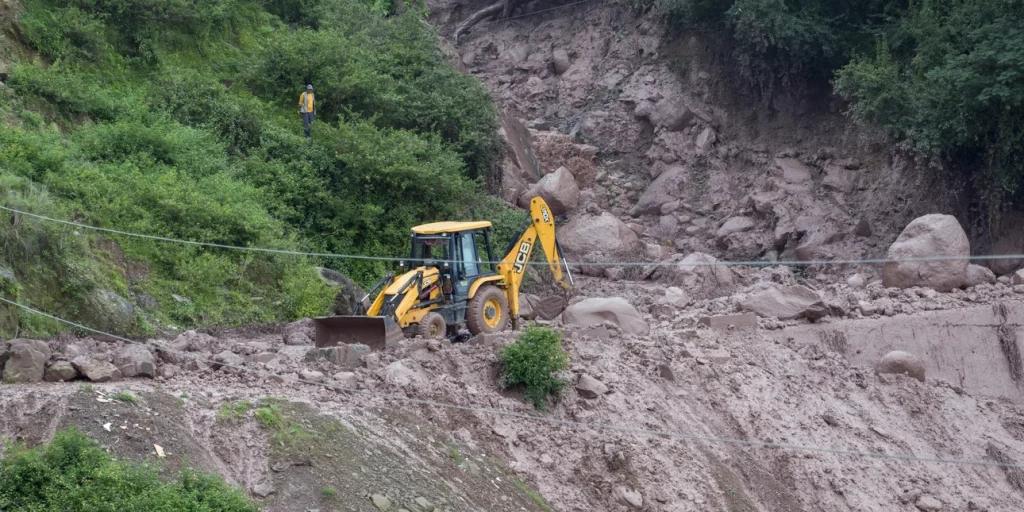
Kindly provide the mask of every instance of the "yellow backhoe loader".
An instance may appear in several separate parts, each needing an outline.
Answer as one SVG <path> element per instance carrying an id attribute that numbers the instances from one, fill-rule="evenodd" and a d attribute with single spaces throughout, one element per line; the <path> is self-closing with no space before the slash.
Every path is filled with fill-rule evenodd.
<path id="1" fill-rule="evenodd" d="M 427 338 L 455 337 L 463 324 L 472 335 L 518 328 L 519 290 L 534 248 L 539 242 L 556 281 L 566 290 L 573 285 L 573 280 L 555 235 L 554 219 L 547 204 L 538 196 L 531 200 L 530 221 L 519 236 L 513 239 L 502 258 L 496 261 L 491 245 L 491 221 L 439 222 L 412 227 L 412 248 L 408 266 L 419 265 L 407 271 L 406 260 L 399 263 L 401 276 L 389 271 L 364 297 L 356 315 L 314 318 L 316 347 L 327 347 L 345 343 L 361 343 L 377 350 L 390 346 L 405 336 L 420 335 Z"/>

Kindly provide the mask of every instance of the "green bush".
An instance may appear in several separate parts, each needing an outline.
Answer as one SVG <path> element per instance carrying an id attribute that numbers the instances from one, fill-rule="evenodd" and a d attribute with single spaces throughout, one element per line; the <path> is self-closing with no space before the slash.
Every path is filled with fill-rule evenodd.
<path id="1" fill-rule="evenodd" d="M 30 449 L 17 445 L 7 448 L 0 459 L 0 510 L 78 512 L 102 510 L 142 510 L 158 512 L 184 511 L 201 512 L 255 512 L 260 510 L 238 490 L 228 487 L 221 478 L 186 469 L 173 481 L 163 481 L 154 467 L 116 460 L 75 428 L 57 432 L 50 444 Z"/>
<path id="2" fill-rule="evenodd" d="M 504 348 L 500 354 L 502 386 L 506 388 L 520 386 L 525 388 L 525 397 L 539 409 L 544 409 L 548 396 L 557 396 L 566 385 L 566 381 L 557 377 L 556 373 L 568 369 L 568 358 L 561 345 L 561 334 L 549 328 L 530 326 L 518 338 L 516 342 Z"/>

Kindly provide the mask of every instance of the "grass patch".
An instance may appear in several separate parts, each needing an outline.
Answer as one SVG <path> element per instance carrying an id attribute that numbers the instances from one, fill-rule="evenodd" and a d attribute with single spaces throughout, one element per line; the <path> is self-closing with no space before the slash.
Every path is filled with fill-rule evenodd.
<path id="1" fill-rule="evenodd" d="M 162 480 L 155 467 L 116 460 L 74 427 L 57 433 L 50 444 L 30 449 L 19 443 L 7 448 L 0 457 L 0 510 L 81 512 L 99 510 L 258 512 L 259 508 L 245 497 L 240 491 L 225 484 L 220 477 L 186 469 L 171 481 Z"/>
<path id="2" fill-rule="evenodd" d="M 568 357 L 562 346 L 561 334 L 547 327 L 530 326 L 514 343 L 504 348 L 500 354 L 502 386 L 506 388 L 520 386 L 526 389 L 525 397 L 532 402 L 537 409 L 544 409 L 549 396 L 557 396 L 567 383 L 554 375 L 568 368 Z"/>
<path id="3" fill-rule="evenodd" d="M 321 499 L 326 500 L 324 501 L 329 501 L 337 499 L 339 492 L 338 490 L 332 487 L 325 487 L 321 492 Z"/>
<path id="4" fill-rule="evenodd" d="M 226 402 L 219 407 L 217 414 L 217 419 L 221 421 L 238 421 L 244 418 L 253 405 L 251 402 L 246 401 L 233 402 Z"/>
<path id="5" fill-rule="evenodd" d="M 132 394 L 128 392 L 120 392 L 111 396 L 112 401 L 113 400 L 131 404 L 135 404 L 138 402 L 138 398 Z"/>
<path id="6" fill-rule="evenodd" d="M 554 510 L 553 509 L 540 494 L 532 489 L 519 479 L 514 479 L 515 486 L 528 497 L 543 510 L 550 512 Z"/>
<path id="7" fill-rule="evenodd" d="M 465 461 L 464 457 L 461 454 L 459 449 L 454 445 L 449 444 L 447 447 L 450 456 L 457 464 L 461 466 Z"/>
<path id="8" fill-rule="evenodd" d="M 95 392 L 95 388 L 93 385 L 89 384 L 81 384 L 83 385 L 79 385 L 79 390 L 84 392 L 91 393 Z"/>
<path id="9" fill-rule="evenodd" d="M 292 411 L 290 405 L 278 399 L 266 399 L 254 412 L 254 416 L 262 427 L 271 432 L 271 455 L 280 455 L 285 453 L 306 452 L 315 449 L 316 445 L 315 441 L 333 433 L 337 426 L 333 424 L 326 424 L 315 427 L 299 421 L 288 412 Z"/>

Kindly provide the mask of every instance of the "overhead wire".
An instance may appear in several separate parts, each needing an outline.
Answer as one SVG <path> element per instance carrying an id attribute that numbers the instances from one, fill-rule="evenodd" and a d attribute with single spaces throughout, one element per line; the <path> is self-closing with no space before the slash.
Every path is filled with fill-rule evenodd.
<path id="1" fill-rule="evenodd" d="M 126 343 L 146 346 L 156 351 L 176 354 L 195 361 L 233 369 L 267 378 L 276 377 L 283 381 L 322 387 L 336 392 L 404 402 L 417 405 L 512 418 L 579 429 L 592 429 L 655 437 L 662 437 L 709 444 L 717 444 L 769 449 L 797 451 L 854 457 L 896 460 L 906 462 L 1024 469 L 1024 464 L 1006 463 L 996 461 L 933 457 L 921 457 L 909 454 L 896 454 L 880 452 L 871 452 L 806 445 L 720 437 L 666 430 L 647 429 L 604 423 L 577 421 L 484 407 L 478 407 L 410 397 L 401 395 L 356 389 L 299 378 L 285 380 L 281 375 L 240 365 L 218 361 L 162 345 L 134 340 L 88 327 L 80 323 L 64 319 L 5 298 L 0 297 L 1 302 L 84 331 Z"/>
<path id="2" fill-rule="evenodd" d="M 674 261 L 631 261 L 569 262 L 572 266 L 631 267 L 706 267 L 753 266 L 757 267 L 772 266 L 860 265 L 869 264 L 957 261 L 1019 260 L 1024 258 L 1024 254 L 1006 254 L 1002 255 L 938 256 L 930 257 L 841 259 L 831 260 L 727 260 L 684 262 Z M 462 263 L 462 260 L 432 258 L 426 259 L 316 252 L 260 247 L 241 246 L 209 242 L 202 242 L 133 232 L 90 225 L 51 217 L 1 205 L 0 210 L 22 215 L 36 219 L 106 233 L 164 242 L 233 250 L 312 257 L 396 262 L 425 261 L 453 264 Z M 530 265 L 548 266 L 549 262 L 529 261 Z M 501 261 L 482 261 L 478 263 L 496 265 L 502 263 Z"/>

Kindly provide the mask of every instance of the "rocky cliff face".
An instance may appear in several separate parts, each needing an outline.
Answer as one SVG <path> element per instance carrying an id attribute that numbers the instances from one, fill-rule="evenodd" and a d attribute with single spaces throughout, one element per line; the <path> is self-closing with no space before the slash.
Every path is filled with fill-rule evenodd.
<path id="1" fill-rule="evenodd" d="M 514 204 L 544 175 L 565 167 L 571 171 L 581 192 L 577 206 L 566 213 L 569 218 L 608 213 L 635 231 L 652 259 L 680 258 L 695 251 L 730 259 L 803 260 L 879 258 L 910 220 L 925 213 L 963 213 L 955 188 L 939 172 L 927 171 L 863 127 L 857 127 L 842 115 L 842 105 L 818 90 L 799 97 L 779 97 L 767 105 L 737 89 L 697 36 L 666 38 L 655 13 L 636 17 L 615 3 L 586 3 L 533 14 L 554 4 L 534 2 L 514 12 L 511 19 L 482 21 L 451 43 L 461 67 L 486 83 L 506 117 L 505 130 L 517 150 L 504 166 L 504 198 Z M 484 4 L 438 0 L 430 3 L 433 21 L 449 39 L 457 26 Z"/>

